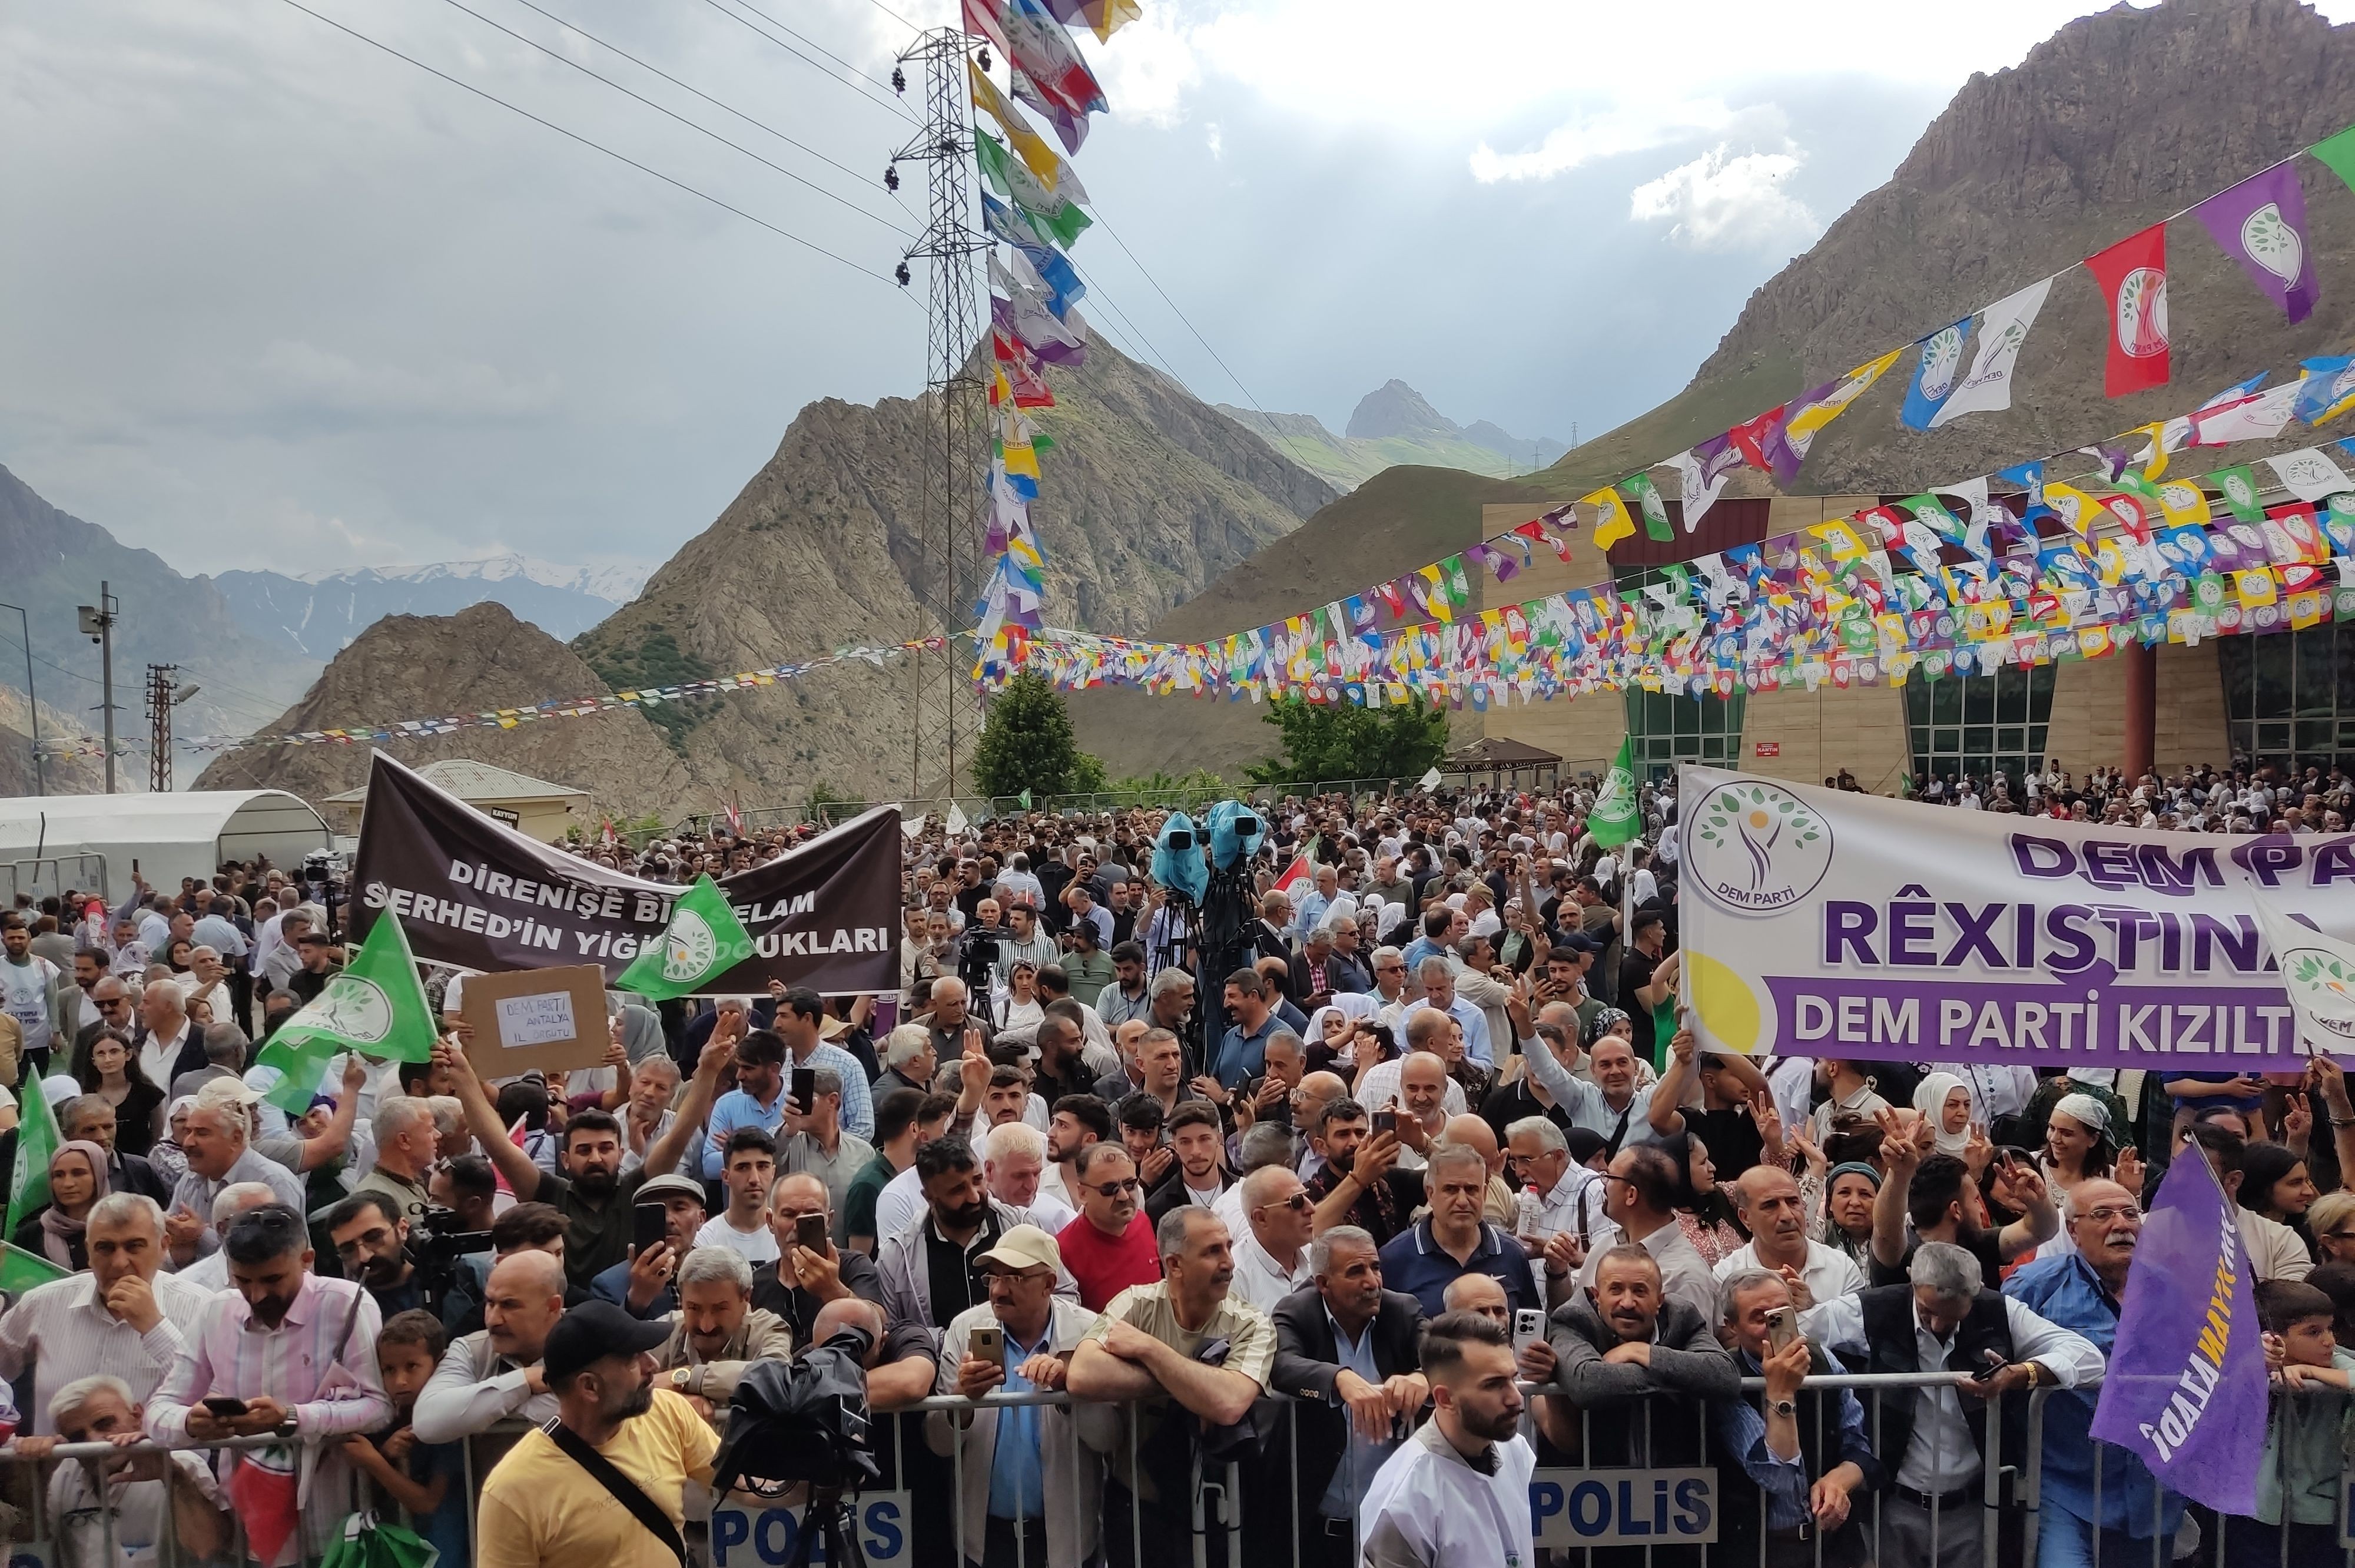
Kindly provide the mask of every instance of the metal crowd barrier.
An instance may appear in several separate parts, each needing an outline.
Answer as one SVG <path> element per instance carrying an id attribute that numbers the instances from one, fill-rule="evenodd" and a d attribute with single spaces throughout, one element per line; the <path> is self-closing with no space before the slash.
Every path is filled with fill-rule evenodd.
<path id="1" fill-rule="evenodd" d="M 1097 1506 L 1103 1510 L 1111 1459 L 1124 1457 L 1129 1477 L 1139 1477 L 1142 1465 L 1135 1407 L 1076 1403 L 1067 1393 L 1035 1392 L 993 1393 L 977 1402 L 941 1395 L 877 1416 L 874 1431 L 891 1445 L 893 1490 L 853 1497 L 847 1520 L 874 1568 L 912 1562 L 919 1516 L 911 1485 L 909 1434 L 934 1415 L 947 1418 L 948 1453 L 929 1462 L 949 1473 L 947 1536 L 960 1563 L 983 1562 L 985 1543 L 970 1540 L 964 1504 L 966 1464 L 957 1415 L 1039 1406 L 1071 1413 L 1056 1442 L 1068 1444 L 1074 1480 L 1097 1475 Z M 1233 1462 L 1206 1466 L 1198 1458 L 1188 1477 L 1155 1477 L 1165 1498 L 1173 1480 L 1183 1482 L 1182 1520 L 1192 1548 L 1178 1554 L 1200 1568 L 1222 1560 L 1231 1568 L 1314 1568 L 1355 1562 L 1359 1520 L 1352 1514 L 1346 1531 L 1304 1514 L 1298 1484 L 1297 1400 L 1270 1396 L 1254 1414 L 1272 1415 L 1281 1428 L 1262 1453 L 1284 1458 L 1281 1471 L 1262 1462 L 1251 1467 L 1253 1483 L 1284 1488 L 1278 1516 L 1290 1526 L 1281 1544 L 1253 1536 L 1246 1549 L 1243 1467 Z M 1582 1491 L 1604 1475 L 1710 1475 L 1703 1512 L 1719 1507 L 1725 1491 L 1714 1484 L 1707 1407 L 1696 1412 L 1693 1449 L 1699 1464 L 1654 1467 L 1656 1457 L 1674 1434 L 1655 1431 L 1657 1401 L 1577 1413 L 1581 1459 L 1593 1453 L 1597 1415 L 1626 1437 L 1631 1467 L 1540 1466 L 1532 1487 L 1533 1524 L 1540 1544 L 1539 1562 L 1575 1567 L 1641 1561 L 1648 1568 L 1690 1563 L 1717 1568 L 1800 1568 L 1767 1532 L 1766 1495 L 1759 1493 L 1758 1554 L 1739 1561 L 1719 1547 L 1715 1525 L 1695 1531 L 1689 1541 L 1635 1545 L 1624 1536 L 1589 1545 L 1548 1544 L 1548 1515 L 1569 1506 L 1547 1491 L 1565 1485 L 1550 1477 L 1587 1478 L 1568 1484 Z M 2040 1560 L 2044 1416 L 2055 1390 L 2039 1388 L 2025 1396 L 2028 1438 L 2025 1455 L 2004 1454 L 1999 1401 L 1987 1404 L 1987 1452 L 1975 1490 L 1982 1568 L 2022 1568 Z M 29 1540 L 49 1546 L 48 1568 L 122 1568 L 152 1561 L 160 1568 L 195 1568 L 178 1543 L 167 1494 L 155 1542 L 123 1542 L 114 1507 L 76 1510 L 81 1522 L 97 1514 L 101 1549 L 94 1561 L 76 1557 L 56 1531 L 77 1520 L 49 1519 L 48 1477 L 54 1464 L 159 1452 L 152 1445 L 60 1444 L 24 1478 L 15 1474 L 25 1463 L 13 1448 L 0 1450 L 11 1500 L 27 1499 Z M 698 1568 L 778 1568 L 792 1561 L 807 1498 L 794 1491 L 773 1499 L 734 1491 L 716 1499 L 708 1516 L 690 1520 L 689 1534 Z M 1865 1399 L 1867 1436 L 1879 1447 L 1883 1402 L 1891 1394 L 1967 1380 L 1943 1373 L 1831 1376 L 1806 1379 L 1804 1391 L 1849 1390 Z M 2178 1538 L 2162 1528 L 2167 1498 L 2154 1490 L 2152 1530 L 2127 1551 L 2095 1531 L 2085 1560 L 2091 1568 L 2171 1568 Z M 2292 1553 L 2286 1529 L 2271 1558 L 2278 1568 L 2355 1568 L 2355 1540 L 2350 1540 L 2350 1496 L 2355 1494 L 2355 1465 L 2342 1446 L 2335 1523 L 2336 1558 Z M 1121 1568 L 1145 1563 L 1154 1531 L 1177 1526 L 1167 1509 L 1153 1522 L 1132 1502 L 1124 1529 L 1103 1539 L 1104 1512 L 1099 1513 L 1094 1561 Z M 1859 1490 L 1849 1514 L 1864 1529 L 1868 1563 L 1883 1568 L 1914 1568 L 1917 1561 L 1884 1549 L 1881 1494 Z M 2254 1521 L 2208 1514 L 2201 1520 L 2209 1563 L 2237 1568 L 2247 1559 L 2229 1554 L 2235 1523 L 2247 1529 Z M 470 1541 L 480 1484 L 469 1440 L 464 1474 Z M 208 1562 L 248 1562 L 243 1521 L 232 1508 L 229 1550 Z M 284 1439 L 266 1435 L 205 1447 L 217 1474 L 219 1451 L 269 1447 Z M 1018 1568 L 1047 1568 L 1046 1560 L 1017 1531 L 1013 1560 Z M 1354 1499 L 1370 1477 L 1358 1475 L 1354 1445 L 1345 1445 L 1342 1460 Z M 2098 1520 L 2107 1445 L 2095 1444 L 2094 1510 Z M 1826 1537 L 1810 1528 L 1805 1561 L 1823 1568 Z M 1929 1564 L 1940 1563 L 1941 1509 L 1932 1507 Z M 1109 1452 L 1099 1445 L 1102 1422 L 1117 1421 L 1123 1432 Z M 298 1562 L 307 1567 L 314 1558 L 307 1529 L 297 1528 Z M 1822 1419 L 1830 1402 L 1817 1401 L 1815 1452 L 1826 1453 Z M 519 1435 L 528 1428 L 510 1421 L 483 1435 L 497 1439 Z M 1526 1395 L 1560 1398 L 1556 1384 L 1524 1385 Z M 922 1519 L 936 1531 L 939 1509 L 928 1494 Z M 1761 1394 L 1764 1380 L 1752 1377 L 1742 1383 L 1745 1400 Z M 1534 1440 L 1534 1406 L 1524 1416 L 1523 1431 Z M 12 1565 L 38 1555 L 10 1549 Z M 1048 1457 L 1042 1431 L 1040 1466 L 1043 1481 Z"/>

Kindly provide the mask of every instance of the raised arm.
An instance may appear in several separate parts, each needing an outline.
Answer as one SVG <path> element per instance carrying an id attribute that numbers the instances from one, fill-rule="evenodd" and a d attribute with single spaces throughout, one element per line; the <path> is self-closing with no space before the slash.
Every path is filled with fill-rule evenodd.
<path id="1" fill-rule="evenodd" d="M 1908 1190 L 1932 1130 L 1926 1120 L 1916 1124 L 1913 1136 L 1898 1126 L 1893 1112 L 1883 1110 L 1877 1117 L 1883 1134 L 1882 1149 L 1885 1176 L 1876 1196 L 1873 1213 L 1872 1253 L 1875 1262 L 1885 1267 L 1895 1268 L 1904 1257 Z"/>
<path id="2" fill-rule="evenodd" d="M 1679 1029 L 1670 1041 L 1670 1062 L 1658 1079 L 1649 1103 L 1648 1122 L 1656 1135 L 1665 1137 L 1685 1129 L 1685 1122 L 1679 1105 L 1694 1073 L 1695 1041 L 1689 1029 Z"/>
<path id="3" fill-rule="evenodd" d="M 538 1193 L 543 1173 L 528 1154 L 512 1140 L 466 1054 L 446 1037 L 433 1047 L 433 1060 L 449 1072 L 472 1133 L 485 1154 L 518 1198 Z"/>
<path id="4" fill-rule="evenodd" d="M 727 1020 L 742 1017 L 741 1013 L 722 1013 L 700 1055 L 687 1091 L 678 1104 L 670 1126 L 648 1146 L 641 1163 L 649 1172 L 673 1169 L 691 1137 L 709 1115 L 720 1073 L 733 1055 L 736 1041 Z"/>

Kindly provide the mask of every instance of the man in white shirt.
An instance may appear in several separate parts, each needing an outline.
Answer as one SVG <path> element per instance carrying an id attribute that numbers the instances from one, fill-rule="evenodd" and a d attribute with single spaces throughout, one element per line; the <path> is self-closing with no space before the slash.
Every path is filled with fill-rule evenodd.
<path id="1" fill-rule="evenodd" d="M 11 910 L 0 915 L 0 1009 L 16 1021 L 21 1032 L 20 1053 L 46 1063 L 52 1048 L 71 1043 L 60 1034 L 73 1022 L 67 1005 L 69 996 L 78 994 L 57 965 L 31 951 L 31 931 L 23 914 Z"/>
<path id="2" fill-rule="evenodd" d="M 0 1374 L 22 1388 L 27 1373 L 37 1369 L 41 1388 L 53 1392 L 78 1379 L 103 1372 L 124 1380 L 133 1402 L 144 1401 L 163 1381 L 210 1293 L 162 1270 L 165 1260 L 163 1211 L 151 1200 L 134 1193 L 111 1193 L 93 1205 L 84 1226 L 90 1269 L 34 1287 L 0 1318 Z M 46 1399 L 27 1411 L 32 1434 L 49 1435 L 58 1431 Z"/>
<path id="3" fill-rule="evenodd" d="M 176 1064 L 195 1035 L 185 1008 L 185 995 L 176 984 L 160 983 L 145 985 L 141 993 L 137 1010 L 144 1031 L 138 1047 L 138 1061 L 148 1083 L 167 1090 L 176 1075 Z M 203 1065 L 199 1059 L 191 1062 L 191 1068 Z"/>
<path id="4" fill-rule="evenodd" d="M 1764 1269 L 1779 1275 L 1789 1288 L 1793 1306 L 1800 1311 L 1864 1288 L 1867 1281 L 1861 1268 L 1845 1250 L 1826 1244 L 1806 1235 L 1806 1208 L 1796 1182 L 1786 1169 L 1764 1165 L 1750 1168 L 1732 1186 L 1735 1202 L 1753 1241 L 1718 1263 L 1714 1275 L 1721 1283 L 1745 1270 Z"/>
<path id="5" fill-rule="evenodd" d="M 1286 1296 L 1308 1285 L 1311 1277 L 1308 1247 L 1313 1233 L 1314 1207 L 1298 1175 L 1282 1165 L 1273 1165 L 1253 1171 L 1241 1182 L 1244 1226 L 1232 1243 L 1233 1268 L 1231 1293 L 1270 1316 Z"/>
<path id="6" fill-rule="evenodd" d="M 1844 1296 L 1817 1307 L 1801 1320 L 1807 1338 L 1870 1371 L 1993 1371 L 1967 1401 L 1953 1384 L 1919 1388 L 1909 1412 L 1897 1399 L 1884 1402 L 1874 1429 L 1881 1462 L 1895 1480 L 1881 1511 L 1881 1560 L 1935 1568 L 1975 1568 L 1982 1557 L 1982 1504 L 1987 1418 L 1998 1394 L 2046 1386 L 2074 1388 L 2098 1382 L 2105 1368 L 2103 1353 L 2083 1337 L 2044 1319 L 2019 1301 L 1985 1289 L 1982 1268 L 1973 1253 L 1951 1243 L 1925 1242 L 1913 1253 L 1909 1282 Z"/>
<path id="7" fill-rule="evenodd" d="M 1589 1255 L 1601 1253 L 1617 1241 L 1615 1223 L 1607 1218 L 1604 1176 L 1576 1162 L 1571 1156 L 1564 1134 L 1550 1117 L 1536 1115 L 1515 1120 L 1507 1126 L 1506 1162 L 1524 1184 L 1523 1204 L 1529 1211 L 1520 1233 L 1546 1239 L 1565 1231 L 1580 1236 Z"/>
<path id="8" fill-rule="evenodd" d="M 1621 1232 L 1620 1245 L 1636 1244 L 1651 1254 L 1660 1272 L 1662 1296 L 1692 1306 L 1704 1323 L 1714 1322 L 1718 1305 L 1715 1276 L 1676 1221 L 1675 1201 L 1686 1178 L 1663 1150 L 1647 1145 L 1621 1150 L 1613 1159 L 1604 1194 L 1606 1215 Z M 1603 1252 L 1591 1251 L 1579 1277 L 1581 1286 L 1593 1286 Z"/>
<path id="9" fill-rule="evenodd" d="M 723 1183 L 729 1196 L 725 1210 L 704 1223 L 695 1237 L 697 1246 L 724 1246 L 743 1257 L 749 1265 L 775 1261 L 781 1253 L 768 1221 L 767 1204 L 776 1171 L 775 1141 L 759 1128 L 745 1126 L 731 1132 L 724 1154 Z"/>
<path id="10" fill-rule="evenodd" d="M 985 1182 L 993 1197 L 1010 1207 L 1028 1211 L 1041 1229 L 1053 1237 L 1079 1212 L 1061 1198 L 1042 1189 L 1048 1147 L 1048 1136 L 1021 1121 L 1008 1121 L 991 1127 L 981 1142 Z"/>
<path id="11" fill-rule="evenodd" d="M 1509 1334 L 1489 1319 L 1467 1312 L 1444 1314 L 1423 1331 L 1421 1371 L 1430 1382 L 1433 1418 L 1387 1459 L 1366 1492 L 1359 1515 L 1363 1568 L 1524 1568 L 1535 1561 L 1529 1488 L 1535 1463 L 1534 1449 L 1518 1432 L 1523 1407 Z"/>

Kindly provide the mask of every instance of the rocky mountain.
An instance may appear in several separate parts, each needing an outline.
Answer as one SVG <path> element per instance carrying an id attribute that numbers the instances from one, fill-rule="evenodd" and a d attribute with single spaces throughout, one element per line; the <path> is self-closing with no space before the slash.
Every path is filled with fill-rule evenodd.
<path id="1" fill-rule="evenodd" d="M 211 581 L 251 630 L 281 639 L 287 648 L 316 659 L 331 658 L 378 618 L 389 614 L 446 615 L 484 601 L 495 601 L 559 639 L 567 641 L 599 623 L 636 592 L 646 574 L 635 566 L 564 567 L 512 554 L 479 560 L 290 576 L 272 571 L 228 571 Z"/>
<path id="2" fill-rule="evenodd" d="M 43 794 L 96 794 L 104 790 L 101 757 L 61 755 L 45 748 L 37 771 L 34 761 L 31 706 L 20 690 L 0 684 L 0 798 Z M 40 735 L 44 743 L 64 739 L 88 741 L 88 734 L 74 718 L 55 709 L 45 698 L 39 701 Z M 119 787 L 144 787 L 144 779 L 134 775 L 118 775 Z"/>
<path id="3" fill-rule="evenodd" d="M 2070 23 L 2011 69 L 1975 76 L 1931 124 L 1886 184 L 1859 200 L 1810 248 L 1762 286 L 1686 389 L 1668 402 L 1572 452 L 1545 476 L 1552 488 L 1570 495 L 1670 453 L 2064 267 L 2355 122 L 2355 25 L 2335 27 L 2297 0 L 2169 0 L 2144 10 L 2124 5 Z M 2059 277 L 2020 356 L 2010 411 L 1971 415 L 1934 432 L 1910 432 L 1896 419 L 1910 364 L 1891 372 L 1816 443 L 1797 488 L 1807 493 L 1909 491 L 2102 439 L 2186 408 L 2260 369 L 2294 373 L 2300 357 L 2342 351 L 2355 326 L 2355 195 L 2313 159 L 2298 160 L 2323 292 L 2312 317 L 2293 327 L 2191 218 L 2176 219 L 2167 230 L 2172 383 L 2122 400 L 2102 395 L 2105 306 L 2089 273 L 2074 269 Z M 2242 84 L 2225 100 L 2212 91 L 2220 80 Z"/>
<path id="4" fill-rule="evenodd" d="M 1219 410 L 1258 433 L 1278 450 L 1342 490 L 1349 490 L 1388 468 L 1403 464 L 1455 468 L 1498 477 L 1528 473 L 1557 461 L 1567 448 L 1550 438 L 1518 438 L 1487 420 L 1462 428 L 1437 411 L 1420 393 L 1396 379 L 1359 400 L 1343 436 L 1336 436 L 1316 415 L 1261 412 L 1220 403 Z"/>
<path id="5" fill-rule="evenodd" d="M 0 596 L 27 609 L 41 705 L 84 712 L 88 729 L 101 730 L 101 650 L 78 630 L 77 605 L 97 603 L 102 581 L 121 603 L 112 642 L 118 733 L 143 734 L 142 691 L 146 663 L 173 663 L 203 689 L 176 714 L 181 733 L 247 733 L 297 695 L 318 670 L 318 660 L 257 632 L 210 581 L 183 577 L 154 552 L 124 546 L 104 528 L 59 510 L 5 468 L 0 467 Z M 9 615 L 0 656 L 0 683 L 22 690 L 22 666 L 14 615 Z"/>
<path id="6" fill-rule="evenodd" d="M 938 617 L 916 599 L 925 401 L 889 399 L 870 407 L 826 399 L 801 411 L 771 459 L 714 523 L 658 570 L 634 602 L 576 641 L 580 655 L 610 683 L 639 685 L 773 666 L 856 642 L 896 642 L 938 631 Z M 1139 634 L 1220 573 L 1285 535 L 1336 497 L 1333 488 L 1170 380 L 1097 343 L 1083 371 L 1053 375 L 1058 404 L 1037 421 L 1055 441 L 1032 516 L 1049 562 L 1050 622 Z M 885 799 L 906 792 L 913 759 L 907 731 L 912 677 L 904 662 L 878 669 L 857 664 L 718 700 L 656 710 L 679 752 L 751 801 L 793 802 L 812 784 Z"/>
<path id="7" fill-rule="evenodd" d="M 1477 541 L 1482 501 L 1550 505 L 1621 477 L 2053 272 L 2355 122 L 2355 25 L 2334 27 L 2295 0 L 2169 0 L 2145 10 L 2125 5 L 2070 23 L 2011 69 L 1971 79 L 1882 187 L 1866 196 L 1755 293 L 1722 342 L 1677 397 L 1517 483 L 1401 468 L 1385 473 L 1166 617 L 1153 631 L 1167 641 L 1219 635 L 1328 601 Z M 2089 275 L 2077 270 L 2059 278 L 2019 361 L 2013 408 L 1917 435 L 1897 420 L 1910 366 L 1894 370 L 1817 441 L 1796 487 L 1801 493 L 1905 493 L 2095 441 L 2184 409 L 2260 369 L 2294 372 L 2301 357 L 2344 351 L 2355 330 L 2355 195 L 2312 160 L 2301 160 L 2312 246 L 2320 257 L 2321 300 L 2309 320 L 2293 328 L 2190 218 L 2169 226 L 2172 384 L 2115 401 L 2103 396 L 2104 305 Z M 1103 755 L 1114 773 L 1225 765 L 1268 753 L 1274 737 L 1250 706 L 1084 691 L 1072 703 L 1082 743 Z M 1426 401 L 1395 381 L 1361 403 L 1349 431 L 1428 430 L 1435 415 Z M 2279 443 L 2179 456 L 2195 473 L 2315 441 L 2296 425 Z M 1744 473 L 1729 493 L 1766 494 Z M 2224 103 L 2215 82 L 2243 84 Z"/>
<path id="8" fill-rule="evenodd" d="M 389 615 L 378 620 L 335 656 L 301 699 L 265 728 L 266 732 L 322 730 L 400 719 L 493 709 L 561 696 L 608 695 L 611 690 L 581 658 L 538 626 L 520 621 L 502 603 L 485 600 L 448 616 Z M 670 816 L 718 803 L 638 709 L 625 707 L 586 717 L 542 720 L 506 730 L 482 728 L 392 743 L 385 748 L 404 763 L 420 763 L 452 757 L 470 758 L 590 792 L 595 811 L 618 816 L 658 809 Z M 316 801 L 366 783 L 371 749 L 361 745 L 262 746 L 223 753 L 202 771 L 197 788 L 277 787 Z"/>

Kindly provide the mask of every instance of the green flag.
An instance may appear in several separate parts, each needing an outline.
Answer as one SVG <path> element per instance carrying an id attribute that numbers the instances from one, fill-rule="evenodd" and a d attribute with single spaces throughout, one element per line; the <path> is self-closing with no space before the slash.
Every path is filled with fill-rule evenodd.
<path id="1" fill-rule="evenodd" d="M 1021 791 L 1018 798 L 1022 807 L 1027 810 L 1032 807 L 1032 799 L 1031 791 L 1027 788 Z"/>
<path id="2" fill-rule="evenodd" d="M 256 1065 L 274 1068 L 283 1075 L 264 1096 L 293 1116 L 308 1109 L 330 1060 L 345 1051 L 357 1051 L 373 1058 L 417 1061 L 428 1060 L 439 1031 L 400 920 L 389 912 L 379 916 L 363 946 L 346 967 L 329 979 L 318 997 L 291 1016 L 272 1035 L 257 1057 Z"/>
<path id="3" fill-rule="evenodd" d="M 751 954 L 752 940 L 708 872 L 675 901 L 668 922 L 658 939 L 643 946 L 637 957 L 614 983 L 615 987 L 659 1001 L 694 994 Z"/>
<path id="4" fill-rule="evenodd" d="M 1587 820 L 1588 830 L 1599 845 L 1613 848 L 1637 837 L 1640 831 L 1637 788 L 1633 771 L 1632 737 L 1625 739 Z"/>
<path id="5" fill-rule="evenodd" d="M 1638 501 L 1647 537 L 1656 541 L 1671 542 L 1675 536 L 1664 502 L 1656 486 L 1647 475 L 1638 474 L 1622 482 L 1619 488 Z"/>
<path id="6" fill-rule="evenodd" d="M 5 1220 L 6 1236 L 15 1236 L 21 1222 L 50 1202 L 49 1165 L 63 1140 L 39 1079 L 28 1073 L 22 1100 L 18 1136 Z"/>
<path id="7" fill-rule="evenodd" d="M 2308 149 L 2317 158 L 2333 170 L 2351 189 L 2355 189 L 2355 126 L 2350 126 Z"/>
<path id="8" fill-rule="evenodd" d="M 0 1243 L 0 1288 L 16 1296 L 39 1285 L 68 1277 L 69 1272 L 39 1255 L 9 1243 Z"/>

